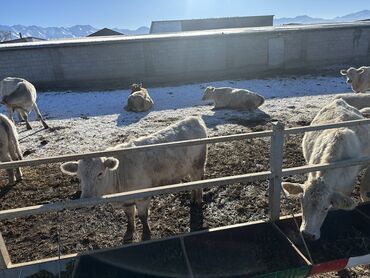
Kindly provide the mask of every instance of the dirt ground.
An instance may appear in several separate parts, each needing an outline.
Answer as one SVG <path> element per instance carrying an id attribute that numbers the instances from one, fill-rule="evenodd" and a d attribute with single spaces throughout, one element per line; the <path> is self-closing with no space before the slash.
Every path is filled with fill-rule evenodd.
<path id="1" fill-rule="evenodd" d="M 123 234 L 126 228 L 126 219 L 123 210 L 115 208 L 110 204 L 88 208 L 67 210 L 60 212 L 20 218 L 1 222 L 1 230 L 13 263 L 27 261 L 88 250 L 123 245 Z M 204 227 L 211 228 L 268 218 L 268 198 L 267 194 L 268 180 L 250 183 L 236 184 L 205 190 L 203 207 Z M 58 163 L 29 168 L 23 168 L 24 180 L 12 187 L 6 187 L 4 172 L 1 172 L 0 195 L 0 210 L 40 204 L 52 203 L 77 198 L 79 189 L 78 180 L 62 174 Z M 208 158 L 206 168 L 206 178 L 213 178 L 268 170 L 270 139 L 256 139 L 213 144 L 208 146 Z M 152 230 L 152 238 L 159 238 L 189 232 L 190 192 L 154 197 L 151 203 L 150 223 Z M 222 135 L 271 129 L 271 119 L 253 123 L 231 117 L 223 120 L 231 122 L 234 126 L 226 130 L 217 130 L 217 127 L 209 127 L 213 134 Z M 301 149 L 302 135 L 288 136 L 285 141 L 284 162 L 284 168 L 305 165 Z M 282 198 L 282 215 L 300 212 L 299 202 L 295 200 Z M 292 122 L 288 115 L 284 115 L 284 121 L 289 126 L 307 126 L 314 115 L 310 118 L 305 117 L 298 121 L 294 118 Z M 343 277 L 368 277 L 369 271 L 364 267 L 351 270 Z M 125 136 L 117 133 L 110 143 L 123 142 Z M 135 241 L 139 241 L 141 233 L 141 226 L 137 218 L 137 231 Z M 302 175 L 286 178 L 291 181 L 304 181 L 305 177 Z M 320 277 L 339 277 L 334 272 Z M 353 196 L 358 197 L 356 191 Z"/>

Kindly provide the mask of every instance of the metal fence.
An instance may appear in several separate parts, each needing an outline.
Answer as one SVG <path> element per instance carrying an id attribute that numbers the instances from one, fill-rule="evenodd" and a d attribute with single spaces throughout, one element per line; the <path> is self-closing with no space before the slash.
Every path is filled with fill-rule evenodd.
<path id="1" fill-rule="evenodd" d="M 26 216 L 59 211 L 66 209 L 79 208 L 113 202 L 120 202 L 163 194 L 172 193 L 200 188 L 206 188 L 215 187 L 237 183 L 248 182 L 262 180 L 269 180 L 269 217 L 270 221 L 274 221 L 280 218 L 281 180 L 283 176 L 287 176 L 306 173 L 328 169 L 347 167 L 357 165 L 361 165 L 370 163 L 370 157 L 362 157 L 330 163 L 287 168 L 282 169 L 284 137 L 286 135 L 296 134 L 313 131 L 346 127 L 350 127 L 370 124 L 370 119 L 365 119 L 329 124 L 285 129 L 283 124 L 279 122 L 273 122 L 273 129 L 268 131 L 221 136 L 210 138 L 189 140 L 127 148 L 114 150 L 93 152 L 73 155 L 68 155 L 0 163 L 0 169 L 39 165 L 49 163 L 55 163 L 94 157 L 109 156 L 113 156 L 121 153 L 132 152 L 137 152 L 158 149 L 208 144 L 265 137 L 271 137 L 270 162 L 270 169 L 267 171 L 210 179 L 202 180 L 138 190 L 107 195 L 97 198 L 82 199 L 69 201 L 4 210 L 0 211 L 0 220 L 3 220 Z M 12 266 L 4 241 L 0 232 L 0 269 L 9 268 Z"/>

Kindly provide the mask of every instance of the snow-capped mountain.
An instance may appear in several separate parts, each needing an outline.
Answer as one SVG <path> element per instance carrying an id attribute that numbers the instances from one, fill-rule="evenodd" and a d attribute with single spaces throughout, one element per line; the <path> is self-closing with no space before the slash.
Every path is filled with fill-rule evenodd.
<path id="1" fill-rule="evenodd" d="M 21 33 L 23 37 L 35 37 L 45 39 L 71 38 L 80 37 L 84 37 L 99 30 L 99 29 L 89 25 L 77 25 L 70 27 L 42 27 L 33 25 L 31 26 L 16 25 L 10 26 L 4 25 L 0 25 L 0 42 L 1 38 L 12 39 L 19 38 L 19 33 Z M 315 18 L 305 15 L 298 16 L 293 18 L 278 18 L 274 19 L 274 25 L 280 25 L 292 23 L 303 24 L 319 23 L 342 22 L 347 22 L 359 20 L 370 19 L 370 10 L 364 10 L 358 12 L 330 19 L 319 18 Z M 145 34 L 149 34 L 149 27 L 143 26 L 135 30 L 114 28 L 113 30 L 117 31 L 126 35 Z M 9 37 L 3 32 L 10 32 L 11 36 Z"/>
<path id="2" fill-rule="evenodd" d="M 362 11 L 350 14 L 344 16 L 336 17 L 332 19 L 317 18 L 313 18 L 306 15 L 303 15 L 292 18 L 278 18 L 274 19 L 274 25 L 280 25 L 292 23 L 302 24 L 321 23 L 345 22 L 349 22 L 359 20 L 370 19 L 370 10 L 364 10 Z"/>
<path id="3" fill-rule="evenodd" d="M 33 25 L 31 26 L 16 25 L 10 26 L 4 25 L 0 25 L 0 31 L 11 32 L 11 39 L 19 38 L 19 33 L 21 33 L 23 37 L 35 37 L 45 39 L 69 38 L 80 37 L 84 37 L 99 30 L 99 29 L 89 25 L 77 25 L 70 27 L 42 27 Z M 119 29 L 115 28 L 115 30 L 126 35 L 141 34 L 145 34 L 149 33 L 149 28 L 144 26 L 135 30 L 123 29 Z"/>

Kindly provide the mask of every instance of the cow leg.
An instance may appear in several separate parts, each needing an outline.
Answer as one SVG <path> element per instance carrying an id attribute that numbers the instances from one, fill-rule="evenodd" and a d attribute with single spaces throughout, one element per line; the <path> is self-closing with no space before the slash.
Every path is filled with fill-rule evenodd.
<path id="1" fill-rule="evenodd" d="M 203 197 L 203 189 L 199 188 L 201 189 L 196 189 L 192 190 L 191 194 L 190 215 L 190 231 L 195 231 L 199 230 L 203 228 L 203 218 L 204 220 L 203 213 L 202 203 Z M 191 176 L 191 180 L 202 180 L 204 177 L 204 161 L 201 161 L 200 165 L 198 165 L 194 168 L 198 169 Z"/>
<path id="2" fill-rule="evenodd" d="M 21 111 L 17 111 L 19 120 L 21 123 L 22 121 L 25 122 L 25 119 L 26 115 L 25 114 L 26 112 L 22 110 Z"/>
<path id="3" fill-rule="evenodd" d="M 49 127 L 45 121 L 44 120 L 36 103 L 34 105 L 34 110 L 37 116 L 37 120 L 38 118 L 41 122 L 44 128 L 44 129 L 48 129 Z"/>
<path id="4" fill-rule="evenodd" d="M 124 236 L 124 241 L 125 243 L 129 243 L 133 241 L 133 235 L 135 231 L 135 207 L 132 203 L 132 205 L 125 205 L 124 208 L 123 208 L 126 215 L 128 224 L 127 225 L 127 229 Z"/>
<path id="5" fill-rule="evenodd" d="M 15 111 L 17 112 L 18 121 L 20 122 L 24 122 L 24 119 L 22 115 L 19 111 Z"/>
<path id="6" fill-rule="evenodd" d="M 8 178 L 8 185 L 14 185 L 15 183 L 15 178 L 13 169 L 6 169 L 7 174 Z M 3 154 L 2 158 L 2 162 L 10 162 L 12 161 L 11 156 L 7 153 L 8 154 Z"/>
<path id="7" fill-rule="evenodd" d="M 362 201 L 369 201 L 370 199 L 370 166 L 368 166 L 365 171 L 365 173 L 360 183 L 360 193 Z"/>
<path id="8" fill-rule="evenodd" d="M 148 221 L 149 211 L 150 200 L 149 198 L 147 199 L 141 199 L 143 200 L 136 201 L 136 205 L 138 213 L 138 216 L 143 227 L 142 241 L 149 240 L 150 240 L 151 236 L 151 232 Z"/>
<path id="9" fill-rule="evenodd" d="M 19 147 L 19 144 L 9 144 L 9 149 L 11 158 L 13 161 L 22 160 L 23 156 Z M 16 174 L 15 173 L 17 181 L 22 180 L 22 172 L 20 168 L 18 167 L 19 168 L 15 168 Z"/>
<path id="10" fill-rule="evenodd" d="M 13 115 L 14 115 L 14 109 L 12 107 L 8 106 L 7 106 L 8 114 L 10 120 L 14 123 L 15 123 Z"/>
<path id="11" fill-rule="evenodd" d="M 32 128 L 28 120 L 28 113 L 27 113 L 24 111 L 22 111 L 22 116 L 23 116 L 26 123 L 26 126 L 27 130 L 32 130 Z"/>
<path id="12" fill-rule="evenodd" d="M 192 190 L 191 195 L 191 202 L 194 204 L 200 205 L 202 204 L 203 196 L 203 189 L 199 188 L 201 189 L 196 189 Z M 191 176 L 191 180 L 193 181 L 198 180 L 202 180 L 204 177 L 204 171 L 203 169 L 198 171 L 192 175 Z"/>

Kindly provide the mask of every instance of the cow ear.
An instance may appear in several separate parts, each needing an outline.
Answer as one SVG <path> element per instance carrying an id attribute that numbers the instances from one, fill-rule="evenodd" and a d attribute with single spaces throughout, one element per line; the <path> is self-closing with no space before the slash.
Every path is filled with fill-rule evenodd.
<path id="1" fill-rule="evenodd" d="M 291 195 L 295 196 L 303 193 L 303 184 L 297 183 L 286 182 L 282 182 L 283 189 L 290 195 Z"/>
<path id="2" fill-rule="evenodd" d="M 77 174 L 78 164 L 78 162 L 66 162 L 61 165 L 60 168 L 63 173 L 68 175 L 72 175 L 72 176 Z"/>
<path id="3" fill-rule="evenodd" d="M 111 157 L 104 159 L 104 166 L 108 168 L 108 169 L 112 171 L 117 169 L 119 164 L 119 160 L 115 158 Z"/>
<path id="4" fill-rule="evenodd" d="M 343 69 L 341 69 L 340 72 L 341 75 L 345 76 L 347 74 L 347 70 Z"/>
<path id="5" fill-rule="evenodd" d="M 357 69 L 357 71 L 356 69 L 357 73 L 362 74 L 364 71 L 364 69 Z"/>
<path id="6" fill-rule="evenodd" d="M 340 193 L 336 192 L 335 192 L 333 193 L 332 194 L 330 200 L 333 207 L 337 209 L 348 210 L 353 210 L 356 206 L 357 205 L 355 201 L 351 198 Z"/>

